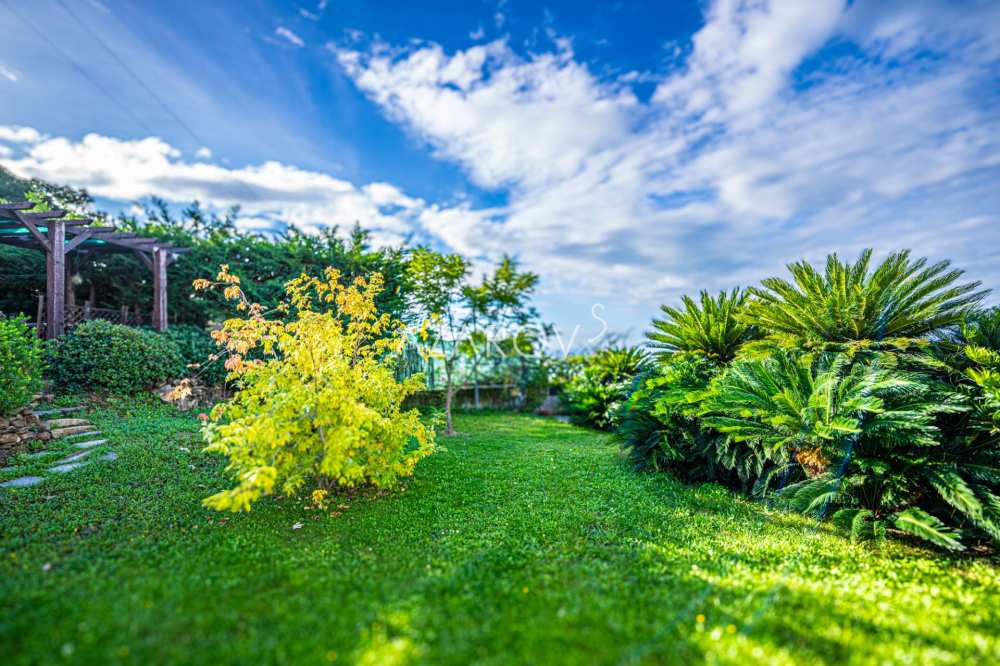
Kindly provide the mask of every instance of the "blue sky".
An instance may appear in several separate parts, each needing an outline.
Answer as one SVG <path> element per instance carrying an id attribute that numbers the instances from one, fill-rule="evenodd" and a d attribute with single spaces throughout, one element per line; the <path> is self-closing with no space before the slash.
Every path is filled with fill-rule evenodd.
<path id="1" fill-rule="evenodd" d="M 1000 282 L 1000 2 L 862 0 L 663 2 L 238 2 L 131 2 L 123 0 L 0 0 L 0 162 L 19 173 L 87 187 L 105 208 L 121 209 L 150 194 L 181 204 L 195 198 L 221 207 L 242 204 L 246 227 L 268 229 L 290 222 L 306 229 L 360 221 L 380 244 L 412 238 L 466 254 L 481 267 L 507 251 L 543 276 L 539 309 L 578 342 L 608 326 L 638 336 L 660 303 L 676 301 L 681 294 L 755 282 L 799 258 L 820 259 L 831 250 L 852 256 L 868 245 L 881 254 L 906 247 L 935 259 L 948 258 L 991 287 Z"/>

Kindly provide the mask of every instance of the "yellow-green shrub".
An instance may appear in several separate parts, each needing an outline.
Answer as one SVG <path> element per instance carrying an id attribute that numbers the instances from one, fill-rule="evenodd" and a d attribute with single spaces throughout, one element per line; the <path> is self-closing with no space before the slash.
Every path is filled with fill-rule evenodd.
<path id="1" fill-rule="evenodd" d="M 232 400 L 215 406 L 203 431 L 210 451 L 226 454 L 230 461 L 228 468 L 240 481 L 236 487 L 206 498 L 205 505 L 221 510 L 248 510 L 252 502 L 277 490 L 292 495 L 309 486 L 314 491 L 368 484 L 381 488 L 392 486 L 434 449 L 434 431 L 421 422 L 417 410 L 402 410 L 403 399 L 423 386 L 419 376 L 400 382 L 395 379 L 392 362 L 405 343 L 403 324 L 386 314 L 378 315 L 375 300 L 383 285 L 379 274 L 344 285 L 338 271 L 328 267 L 323 280 L 303 276 L 287 284 L 288 302 L 278 307 L 284 319 L 269 318 L 260 305 L 249 303 L 235 278 L 224 265 L 215 282 L 195 281 L 197 290 L 218 285 L 246 318 L 230 319 L 213 335 L 230 355 L 225 365 L 239 388 Z M 246 360 L 247 353 L 253 350 L 264 359 Z"/>

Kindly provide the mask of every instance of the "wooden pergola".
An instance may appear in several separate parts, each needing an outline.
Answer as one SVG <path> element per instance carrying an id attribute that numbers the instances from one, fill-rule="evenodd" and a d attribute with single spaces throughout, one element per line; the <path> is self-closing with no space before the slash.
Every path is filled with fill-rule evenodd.
<path id="1" fill-rule="evenodd" d="M 167 268 L 180 253 L 187 252 L 189 248 L 173 247 L 155 238 L 145 238 L 133 233 L 118 232 L 114 226 L 96 226 L 89 219 L 66 219 L 66 211 L 29 212 L 36 204 L 27 201 L 12 203 L 0 203 L 0 244 L 44 251 L 46 259 L 45 337 L 52 339 L 65 333 L 67 308 L 66 293 L 73 275 L 66 270 L 67 257 L 73 252 L 104 253 L 133 253 L 152 271 L 154 291 L 152 323 L 155 330 L 164 331 L 167 327 Z"/>

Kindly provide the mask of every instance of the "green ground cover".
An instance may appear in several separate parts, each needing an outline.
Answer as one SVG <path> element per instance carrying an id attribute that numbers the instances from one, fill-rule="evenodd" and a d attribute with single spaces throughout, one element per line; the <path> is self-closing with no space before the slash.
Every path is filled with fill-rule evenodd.
<path id="1" fill-rule="evenodd" d="M 0 491 L 0 640 L 4 663 L 202 663 L 519 664 L 740 663 L 984 663 L 1000 661 L 1000 578 L 995 560 L 950 557 L 898 542 L 859 546 L 806 519 L 742 500 L 715 486 L 685 486 L 662 474 L 635 474 L 604 435 L 550 420 L 504 414 L 460 416 L 455 423 L 461 435 L 442 440 L 443 450 L 422 462 L 401 490 L 381 496 L 362 494 L 335 501 L 336 516 L 311 510 L 298 500 L 265 499 L 248 514 L 219 514 L 200 507 L 200 499 L 224 487 L 222 460 L 202 453 L 197 421 L 168 407 L 120 404 L 89 414 L 119 456 L 118 461 L 95 463 L 32 488 Z"/>

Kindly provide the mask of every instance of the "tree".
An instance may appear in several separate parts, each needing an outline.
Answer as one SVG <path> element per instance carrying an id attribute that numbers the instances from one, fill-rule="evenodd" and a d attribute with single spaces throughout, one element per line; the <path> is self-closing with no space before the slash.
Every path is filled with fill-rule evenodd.
<path id="1" fill-rule="evenodd" d="M 397 382 L 393 365 L 406 342 L 404 323 L 377 309 L 376 294 L 384 287 L 380 274 L 345 282 L 337 269 L 327 268 L 322 279 L 304 275 L 287 283 L 287 299 L 276 310 L 278 318 L 246 298 L 240 279 L 223 266 L 215 281 L 197 279 L 195 289 L 218 288 L 239 313 L 212 335 L 228 354 L 226 366 L 238 389 L 233 398 L 214 407 L 204 431 L 209 450 L 229 457 L 228 470 L 239 480 L 236 486 L 203 500 L 207 506 L 220 510 L 245 511 L 260 497 L 279 490 L 292 496 L 308 484 L 314 486 L 313 499 L 319 503 L 333 488 L 369 484 L 381 489 L 392 487 L 434 449 L 434 431 L 421 423 L 417 409 L 404 410 L 405 399 L 423 384 L 419 375 Z"/>
<path id="2" fill-rule="evenodd" d="M 534 349 L 533 339 L 522 329 L 538 316 L 535 310 L 527 304 L 540 278 L 535 273 L 518 270 L 517 261 L 509 256 L 504 255 L 490 276 L 485 276 L 479 286 L 468 285 L 462 290 L 467 311 L 466 322 L 469 327 L 469 335 L 461 347 L 471 359 L 475 407 L 480 408 L 479 383 L 480 379 L 479 364 L 482 357 L 489 356 L 491 348 L 504 354 L 499 344 L 501 338 L 505 338 L 511 351 L 520 359 L 521 382 L 523 386 L 526 372 L 525 355 Z M 519 329 L 511 333 L 510 327 Z"/>
<path id="3" fill-rule="evenodd" d="M 459 345 L 467 330 L 467 322 L 461 312 L 464 283 L 468 270 L 467 262 L 458 254 L 444 254 L 425 248 L 418 248 L 412 252 L 407 269 L 410 285 L 410 303 L 425 318 L 421 328 L 421 335 L 443 362 L 446 378 L 445 412 L 446 422 L 446 435 L 453 435 L 452 403 L 454 395 L 454 383 L 460 349 Z"/>

